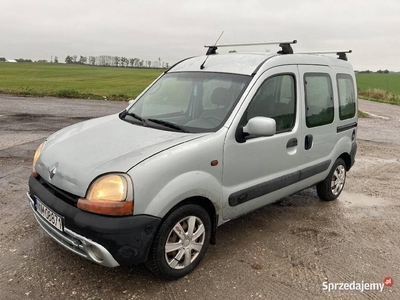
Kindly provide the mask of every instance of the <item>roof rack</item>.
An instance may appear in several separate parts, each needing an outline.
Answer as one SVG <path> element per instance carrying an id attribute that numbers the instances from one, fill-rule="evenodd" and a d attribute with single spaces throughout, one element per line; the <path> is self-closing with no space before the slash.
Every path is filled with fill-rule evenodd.
<path id="1" fill-rule="evenodd" d="M 329 50 L 327 51 L 312 51 L 298 52 L 295 53 L 299 54 L 334 54 L 338 55 L 338 59 L 344 60 L 346 61 L 348 60 L 347 57 L 346 53 L 352 53 L 352 50 Z"/>
<path id="2" fill-rule="evenodd" d="M 205 45 L 204 47 L 208 48 L 206 55 L 210 55 L 217 54 L 216 50 L 220 47 L 234 47 L 264 45 L 279 45 L 282 49 L 276 53 L 283 54 L 293 54 L 293 50 L 291 46 L 291 44 L 296 44 L 298 40 L 290 40 L 288 41 L 283 41 L 261 42 L 239 43 L 227 44 Z"/>

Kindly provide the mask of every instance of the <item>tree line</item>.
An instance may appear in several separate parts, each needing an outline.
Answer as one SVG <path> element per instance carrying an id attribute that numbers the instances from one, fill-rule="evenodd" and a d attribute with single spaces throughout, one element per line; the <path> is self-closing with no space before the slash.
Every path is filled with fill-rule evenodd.
<path id="1" fill-rule="evenodd" d="M 161 61 L 161 58 L 155 61 L 145 60 L 137 58 L 128 58 L 121 56 L 111 56 L 107 55 L 95 56 L 79 56 L 79 60 L 77 55 L 68 55 L 65 59 L 65 64 L 78 64 L 98 66 L 122 67 L 149 68 L 161 68 L 166 69 L 169 67 L 169 63 Z M 22 62 L 31 63 L 35 61 L 29 59 L 18 58 L 20 59 L 14 59 L 18 62 Z M 59 62 L 58 56 L 54 56 L 54 60 L 52 56 L 50 63 L 60 63 Z M 39 60 L 35 62 L 40 63 L 49 63 L 49 61 L 45 60 Z M 5 62 L 6 58 L 0 56 L 0 62 Z"/>
<path id="2" fill-rule="evenodd" d="M 382 74 L 382 73 L 384 74 L 393 73 L 393 72 L 386 69 L 387 70 L 379 70 L 375 72 L 373 71 L 368 70 L 358 71 L 354 71 L 361 74 L 377 73 Z"/>
<path id="3" fill-rule="evenodd" d="M 68 55 L 65 59 L 65 63 L 70 64 L 81 64 L 97 66 L 123 67 L 151 68 L 168 68 L 169 64 L 160 60 L 162 59 L 160 58 L 156 61 L 145 60 L 137 58 L 128 58 L 121 56 L 111 56 L 107 55 L 95 56 L 79 56 L 79 60 L 77 55 L 71 55 L 73 56 Z M 58 58 L 56 56 L 54 62 L 56 63 L 58 62 Z"/>

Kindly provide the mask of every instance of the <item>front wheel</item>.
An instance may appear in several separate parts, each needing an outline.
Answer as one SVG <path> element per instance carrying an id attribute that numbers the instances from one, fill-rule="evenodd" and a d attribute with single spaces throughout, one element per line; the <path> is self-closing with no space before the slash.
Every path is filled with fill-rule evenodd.
<path id="1" fill-rule="evenodd" d="M 317 193 L 321 200 L 327 201 L 331 201 L 337 199 L 342 191 L 343 190 L 346 178 L 346 164 L 342 158 L 338 158 L 334 164 L 329 174 L 325 180 L 316 185 Z"/>
<path id="2" fill-rule="evenodd" d="M 205 254 L 209 244 L 211 233 L 211 220 L 207 211 L 203 208 L 194 204 L 188 204 L 177 208 L 163 222 L 154 240 L 149 255 L 149 259 L 147 263 L 149 270 L 159 276 L 176 279 L 184 276 L 191 272 L 199 263 Z"/>

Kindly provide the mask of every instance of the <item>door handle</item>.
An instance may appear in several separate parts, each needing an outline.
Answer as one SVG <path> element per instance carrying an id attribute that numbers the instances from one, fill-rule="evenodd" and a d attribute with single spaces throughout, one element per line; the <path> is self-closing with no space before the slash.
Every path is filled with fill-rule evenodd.
<path id="1" fill-rule="evenodd" d="M 309 135 L 306 135 L 305 138 L 305 149 L 307 150 L 311 149 L 313 142 L 313 137 L 310 133 Z"/>
<path id="2" fill-rule="evenodd" d="M 287 142 L 287 143 L 286 147 L 289 148 L 294 147 L 298 145 L 298 141 L 297 138 L 293 138 L 291 139 Z"/>

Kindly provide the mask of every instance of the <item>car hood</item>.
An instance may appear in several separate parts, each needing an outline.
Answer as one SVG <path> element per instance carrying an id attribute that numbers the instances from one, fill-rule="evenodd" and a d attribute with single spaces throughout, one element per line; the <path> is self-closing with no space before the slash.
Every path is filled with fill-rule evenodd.
<path id="1" fill-rule="evenodd" d="M 36 170 L 42 178 L 58 188 L 84 198 L 88 187 L 95 178 L 103 174 L 113 172 L 126 172 L 130 169 L 144 160 L 162 151 L 208 134 L 204 133 L 197 134 L 166 131 L 132 124 L 120 119 L 118 115 L 113 115 L 83 122 L 67 127 L 51 135 L 46 141 L 44 147 L 36 165 Z"/>

